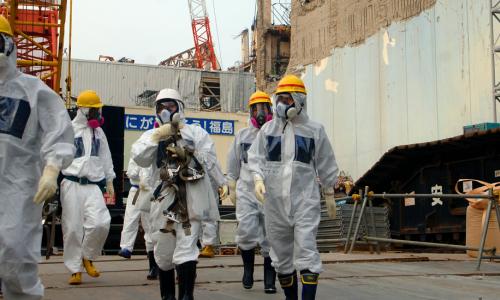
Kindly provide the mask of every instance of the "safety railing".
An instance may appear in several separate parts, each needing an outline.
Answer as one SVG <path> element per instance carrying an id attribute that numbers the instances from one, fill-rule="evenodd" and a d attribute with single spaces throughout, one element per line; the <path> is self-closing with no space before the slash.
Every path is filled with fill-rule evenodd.
<path id="1" fill-rule="evenodd" d="M 365 187 L 364 192 L 360 190 L 358 194 L 347 197 L 336 199 L 338 201 L 353 200 L 354 204 L 345 242 L 344 249 L 344 253 L 351 253 L 357 243 L 375 245 L 377 253 L 380 254 L 380 243 L 394 243 L 419 246 L 478 251 L 476 270 L 480 270 L 481 263 L 483 259 L 500 259 L 500 256 L 496 255 L 496 247 L 485 249 L 485 243 L 491 216 L 492 209 L 495 209 L 498 225 L 498 229 L 500 232 L 500 206 L 499 208 L 500 193 L 494 193 L 492 188 L 486 194 L 482 195 L 436 194 L 391 194 L 385 193 L 379 194 L 369 191 L 369 187 Z M 471 247 L 463 245 L 458 245 L 442 243 L 423 242 L 389 238 L 382 238 L 376 236 L 375 220 L 373 212 L 373 198 L 390 199 L 412 198 L 422 200 L 428 200 L 433 198 L 454 199 L 488 199 L 488 204 L 486 210 L 486 216 L 483 225 L 479 247 Z M 366 234 L 358 237 L 362 221 L 366 228 Z M 359 216 L 354 224 L 356 212 L 358 207 L 360 208 Z"/>

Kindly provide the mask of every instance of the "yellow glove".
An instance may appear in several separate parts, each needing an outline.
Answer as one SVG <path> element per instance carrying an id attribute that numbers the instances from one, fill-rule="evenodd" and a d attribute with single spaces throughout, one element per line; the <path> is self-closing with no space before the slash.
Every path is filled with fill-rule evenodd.
<path id="1" fill-rule="evenodd" d="M 258 200 L 262 203 L 266 202 L 265 201 L 266 187 L 265 189 L 264 181 L 261 177 L 257 176 L 255 176 L 254 179 L 255 189 L 255 193 Z"/>
<path id="2" fill-rule="evenodd" d="M 232 180 L 230 180 L 228 181 L 229 195 L 230 199 L 234 206 L 235 204 L 236 206 L 236 181 Z"/>
<path id="3" fill-rule="evenodd" d="M 171 153 L 177 155 L 177 156 L 180 160 L 185 161 L 186 159 L 186 152 L 184 148 L 182 147 L 177 146 L 173 147 L 168 147 L 167 150 Z"/>
<path id="4" fill-rule="evenodd" d="M 221 199 L 225 199 L 228 195 L 229 193 L 228 186 L 226 185 L 222 185 L 224 186 L 219 187 L 219 195 Z"/>
<path id="5" fill-rule="evenodd" d="M 39 204 L 48 200 L 56 193 L 57 189 L 57 180 L 59 173 L 59 168 L 52 165 L 46 165 L 44 169 L 38 185 L 38 190 L 33 200 L 34 203 Z"/>
<path id="6" fill-rule="evenodd" d="M 106 182 L 106 191 L 108 194 L 110 198 L 113 198 L 115 194 L 113 183 L 113 179 L 111 179 Z"/>
<path id="7" fill-rule="evenodd" d="M 155 143 L 159 143 L 160 140 L 172 135 L 175 133 L 170 123 L 162 125 L 156 129 L 155 128 L 151 137 L 151 141 Z"/>
<path id="8" fill-rule="evenodd" d="M 331 187 L 327 188 L 325 188 L 323 189 L 323 193 L 326 203 L 327 212 L 331 220 L 336 218 L 336 204 L 334 196 L 334 189 Z"/>

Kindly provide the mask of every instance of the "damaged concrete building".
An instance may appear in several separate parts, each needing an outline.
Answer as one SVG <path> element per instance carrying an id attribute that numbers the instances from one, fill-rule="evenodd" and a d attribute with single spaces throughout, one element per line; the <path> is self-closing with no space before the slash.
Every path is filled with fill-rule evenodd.
<path id="1" fill-rule="evenodd" d="M 461 0 L 303 0 L 292 2 L 290 61 L 287 72 L 296 74 L 302 77 L 308 89 L 308 113 L 313 119 L 323 123 L 334 146 L 340 167 L 357 179 L 365 172 L 389 149 L 398 145 L 431 141 L 462 134 L 463 126 L 476 123 L 493 121 L 499 112 L 495 107 L 492 93 L 491 30 L 489 1 Z"/>

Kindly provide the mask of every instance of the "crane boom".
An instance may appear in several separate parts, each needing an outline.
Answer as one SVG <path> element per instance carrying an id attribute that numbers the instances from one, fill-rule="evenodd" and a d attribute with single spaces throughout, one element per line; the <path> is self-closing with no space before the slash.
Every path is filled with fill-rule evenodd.
<path id="1" fill-rule="evenodd" d="M 61 68 L 63 53 L 64 32 L 66 16 L 66 8 L 67 0 L 40 0 L 36 1 L 18 0 L 9 0 L 0 6 L 0 14 L 7 16 L 13 28 L 17 47 L 17 65 L 23 72 L 40 78 L 58 94 L 60 91 Z"/>
<path id="2" fill-rule="evenodd" d="M 197 68 L 208 70 L 218 70 L 220 69 L 218 65 L 213 45 L 212 37 L 210 28 L 210 24 L 206 8 L 206 4 L 205 0 L 188 0 L 188 2 L 191 18 L 191 22 L 194 39 L 195 49 L 195 63 Z"/>

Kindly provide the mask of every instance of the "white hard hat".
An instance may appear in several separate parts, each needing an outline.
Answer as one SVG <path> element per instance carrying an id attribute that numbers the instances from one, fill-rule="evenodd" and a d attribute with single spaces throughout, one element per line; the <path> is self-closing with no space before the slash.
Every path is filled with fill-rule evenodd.
<path id="1" fill-rule="evenodd" d="M 161 100 L 170 99 L 176 100 L 180 102 L 183 106 L 184 104 L 182 98 L 178 91 L 174 89 L 166 88 L 168 89 L 164 89 L 160 90 L 155 100 L 155 104 L 156 103 Z"/>

